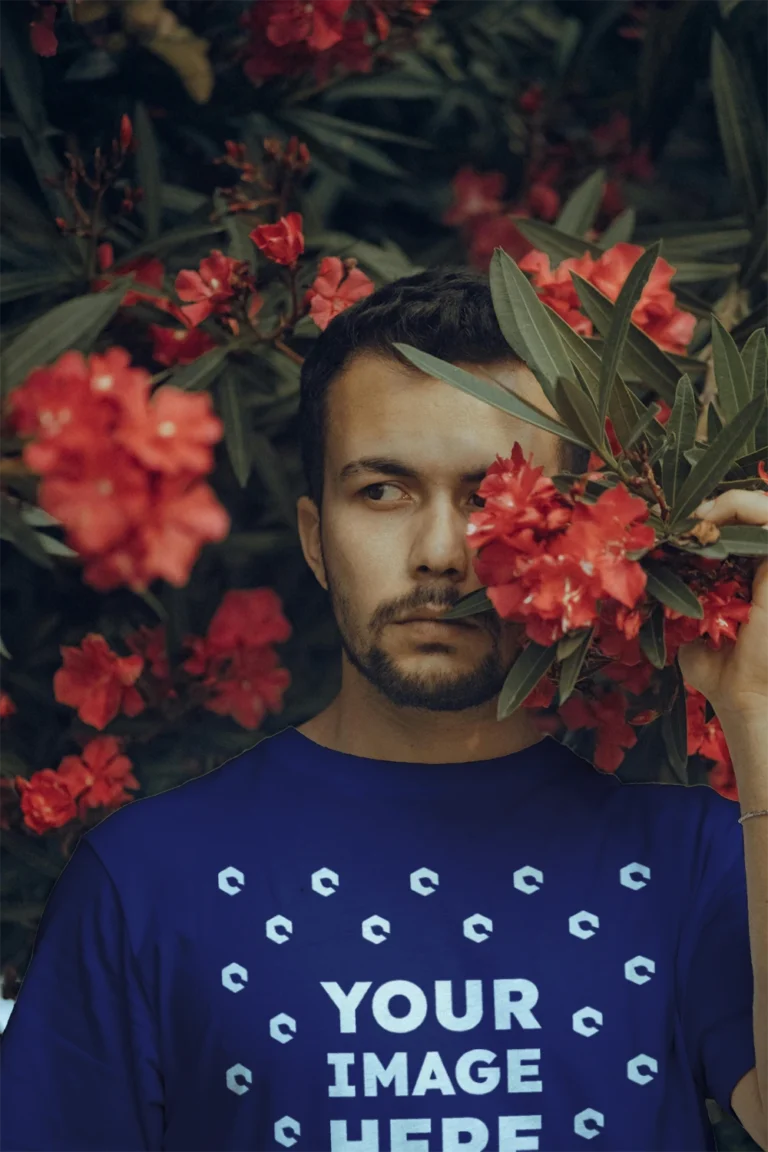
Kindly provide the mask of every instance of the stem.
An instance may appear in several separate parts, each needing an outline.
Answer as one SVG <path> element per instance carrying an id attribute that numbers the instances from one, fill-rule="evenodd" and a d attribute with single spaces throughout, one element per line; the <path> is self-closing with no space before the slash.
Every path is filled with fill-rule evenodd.
<path id="1" fill-rule="evenodd" d="M 291 361 L 300 366 L 304 364 L 304 358 L 289 347 L 279 338 L 274 340 L 274 347 L 288 357 Z"/>

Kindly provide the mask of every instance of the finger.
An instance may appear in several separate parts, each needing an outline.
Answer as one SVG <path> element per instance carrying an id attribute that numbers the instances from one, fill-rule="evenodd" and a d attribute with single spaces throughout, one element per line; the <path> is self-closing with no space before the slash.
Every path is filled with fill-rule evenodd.
<path id="1" fill-rule="evenodd" d="M 752 525 L 768 525 L 768 493 L 738 489 L 731 489 L 712 500 L 703 502 L 693 514 L 717 524 L 722 524 L 728 521 Z"/>

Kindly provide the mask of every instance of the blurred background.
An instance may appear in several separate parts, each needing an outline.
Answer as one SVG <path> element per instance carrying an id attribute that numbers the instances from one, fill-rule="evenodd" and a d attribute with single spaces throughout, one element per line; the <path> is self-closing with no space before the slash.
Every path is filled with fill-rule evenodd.
<path id="1" fill-rule="evenodd" d="M 174 0 L 7 0 L 1 6 L 2 192 L 0 308 L 4 410 L 0 467 L 2 592 L 2 772 L 2 1025 L 24 974 L 44 902 L 82 832 L 124 803 L 174 787 L 323 708 L 336 693 L 340 646 L 326 598 L 304 562 L 296 533 L 295 501 L 304 490 L 296 433 L 300 361 L 332 316 L 382 283 L 439 263 L 466 264 L 485 271 L 496 246 L 520 260 L 533 250 L 560 259 L 663 238 L 677 308 L 697 318 L 693 334 L 674 358 L 705 389 L 712 309 L 741 346 L 766 319 L 766 5 L 760 0 L 561 0 Z M 146 389 L 147 382 L 172 386 L 152 420 L 142 408 L 125 434 L 81 397 L 83 380 Z M 660 736 L 651 728 L 625 757 L 618 773 L 624 780 L 670 778 Z M 39 426 L 29 449 L 33 407 L 58 428 L 72 422 L 71 452 L 54 458 Z M 712 750 L 694 761 L 689 782 L 714 783 L 727 796 L 733 780 Z M 709 1102 L 720 1148 L 757 1148 L 740 1126 Z M 174 456 L 168 433 L 187 421 L 209 429 L 193 450 Z M 594 732 L 566 735 L 586 755 Z M 62 381 L 72 395 L 71 410 L 61 408 Z"/>

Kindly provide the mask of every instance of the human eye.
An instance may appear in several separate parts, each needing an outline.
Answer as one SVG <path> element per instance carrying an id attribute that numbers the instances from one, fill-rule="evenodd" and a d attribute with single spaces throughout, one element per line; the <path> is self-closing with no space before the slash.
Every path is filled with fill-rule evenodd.
<path id="1" fill-rule="evenodd" d="M 360 490 L 360 495 L 377 503 L 382 503 L 389 502 L 378 498 L 378 494 L 384 489 L 390 488 L 397 492 L 403 491 L 397 485 L 387 482 L 378 482 L 367 486 Z"/>
<path id="2" fill-rule="evenodd" d="M 485 497 L 480 496 L 478 492 L 474 492 L 470 499 L 480 501 L 475 507 L 481 508 L 485 508 Z"/>

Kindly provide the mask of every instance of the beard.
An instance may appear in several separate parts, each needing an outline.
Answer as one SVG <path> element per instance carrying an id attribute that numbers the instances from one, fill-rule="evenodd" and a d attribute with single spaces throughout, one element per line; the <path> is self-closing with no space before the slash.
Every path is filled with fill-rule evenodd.
<path id="1" fill-rule="evenodd" d="M 343 649 L 350 662 L 362 676 L 396 706 L 434 711 L 456 712 L 486 704 L 500 693 L 514 657 L 505 659 L 500 649 L 501 628 L 499 618 L 489 613 L 490 620 L 482 625 L 491 636 L 492 646 L 474 669 L 421 674 L 405 672 L 379 644 L 362 642 L 353 626 L 350 601 L 333 582 L 326 567 L 329 594 Z M 370 633 L 377 634 L 376 619 L 380 616 L 379 624 L 391 622 L 391 612 L 375 613 Z M 423 645 L 425 651 L 446 651 L 441 644 Z M 429 602 L 433 604 L 441 598 L 436 594 Z M 447 608 L 460 597 L 442 605 Z"/>

